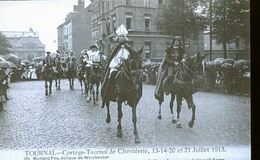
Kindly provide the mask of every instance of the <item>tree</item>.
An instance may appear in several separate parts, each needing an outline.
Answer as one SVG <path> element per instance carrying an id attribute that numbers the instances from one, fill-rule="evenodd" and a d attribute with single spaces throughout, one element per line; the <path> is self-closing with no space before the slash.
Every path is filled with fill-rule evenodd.
<path id="1" fill-rule="evenodd" d="M 205 19 L 204 15 L 199 12 L 198 11 L 199 7 L 204 3 L 200 0 L 169 0 L 159 6 L 159 11 L 158 16 L 156 22 L 157 29 L 164 33 L 168 34 L 169 35 L 174 36 L 178 35 L 182 37 L 184 43 L 186 38 L 190 38 L 199 36 L 200 31 L 204 30 L 205 23 Z"/>
<path id="2" fill-rule="evenodd" d="M 224 58 L 227 58 L 226 47 L 227 43 L 231 43 L 232 42 L 238 37 L 244 40 L 245 40 L 246 44 L 249 44 L 250 38 L 250 8 L 250 4 L 249 0 L 214 0 L 213 2 L 213 6 L 212 13 L 213 11 L 212 23 L 212 27 L 213 27 L 212 31 L 213 37 L 219 45 L 221 43 L 223 46 L 224 54 Z"/>
<path id="3" fill-rule="evenodd" d="M 7 49 L 9 48 L 13 47 L 12 46 L 7 40 L 5 36 L 0 32 L 0 54 L 8 54 L 11 52 Z"/>

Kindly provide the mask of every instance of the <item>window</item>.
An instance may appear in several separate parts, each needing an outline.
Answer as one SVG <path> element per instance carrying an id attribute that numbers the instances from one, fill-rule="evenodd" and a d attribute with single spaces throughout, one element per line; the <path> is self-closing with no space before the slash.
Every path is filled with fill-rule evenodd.
<path id="1" fill-rule="evenodd" d="M 145 17 L 145 31 L 150 31 L 150 17 Z"/>
<path id="2" fill-rule="evenodd" d="M 145 46 L 144 48 L 145 50 L 144 49 L 145 57 L 146 58 L 151 58 L 151 42 L 145 42 Z"/>
<path id="3" fill-rule="evenodd" d="M 127 30 L 132 29 L 132 17 L 130 16 L 126 16 L 126 28 Z"/>
<path id="4" fill-rule="evenodd" d="M 144 0 L 144 6 L 146 7 L 150 7 L 150 0 Z"/>
<path id="5" fill-rule="evenodd" d="M 110 18 L 108 18 L 106 25 L 107 33 L 110 34 Z"/>
<path id="6" fill-rule="evenodd" d="M 111 10 L 110 9 L 110 1 L 108 1 L 110 0 L 106 1 L 107 11 Z"/>
<path id="7" fill-rule="evenodd" d="M 112 16 L 112 23 L 113 31 L 116 31 L 117 27 L 116 20 L 116 15 Z"/>
<path id="8" fill-rule="evenodd" d="M 126 5 L 131 5 L 131 0 L 126 0 Z"/>

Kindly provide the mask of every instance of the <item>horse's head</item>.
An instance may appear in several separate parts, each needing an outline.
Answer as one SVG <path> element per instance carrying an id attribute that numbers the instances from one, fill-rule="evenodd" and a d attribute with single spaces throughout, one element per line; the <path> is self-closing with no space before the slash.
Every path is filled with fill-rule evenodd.
<path id="1" fill-rule="evenodd" d="M 185 64 L 184 66 L 187 66 L 183 68 L 185 68 L 187 76 L 191 79 L 197 80 L 201 79 L 204 74 L 204 59 L 207 55 L 208 54 L 202 55 L 198 52 L 196 55 L 189 57 L 186 59 Z"/>
<path id="2" fill-rule="evenodd" d="M 127 60 L 128 62 L 130 71 L 136 71 L 141 69 L 142 67 L 142 60 L 141 56 L 143 49 L 142 47 L 139 51 L 137 51 L 133 50 L 129 55 Z"/>
<path id="3" fill-rule="evenodd" d="M 141 73 L 142 65 L 142 58 L 141 56 L 143 49 L 142 47 L 139 51 L 132 50 L 127 59 L 124 63 L 125 63 L 126 71 L 127 69 L 130 75 L 131 75 L 131 79 L 136 83 L 140 81 L 141 79 L 141 75 L 142 71 Z"/>

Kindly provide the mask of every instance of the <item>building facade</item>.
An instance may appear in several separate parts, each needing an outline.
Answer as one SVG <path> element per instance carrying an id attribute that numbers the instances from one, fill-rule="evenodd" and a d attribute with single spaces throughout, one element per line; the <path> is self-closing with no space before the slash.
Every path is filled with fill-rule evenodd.
<path id="1" fill-rule="evenodd" d="M 74 52 L 76 55 L 77 58 L 79 56 L 81 51 L 84 49 L 88 48 L 91 44 L 91 38 L 90 40 L 91 35 L 90 24 L 90 14 L 88 11 L 88 7 L 84 8 L 84 0 L 78 0 L 78 5 L 74 6 L 74 12 L 69 13 L 66 17 L 64 23 L 57 27 L 58 35 L 58 50 L 62 52 L 66 58 L 68 52 Z"/>
<path id="2" fill-rule="evenodd" d="M 37 32 L 31 30 L 29 31 L 1 31 L 2 33 L 6 38 L 12 46 L 12 48 L 7 48 L 11 51 L 9 52 L 16 55 L 22 60 L 30 60 L 30 61 L 34 58 L 39 57 L 43 57 L 45 54 L 45 46 L 40 40 Z"/>
<path id="3" fill-rule="evenodd" d="M 102 52 L 106 55 L 108 55 L 114 42 L 113 40 L 116 36 L 115 32 L 120 25 L 124 24 L 128 31 L 128 42 L 134 50 L 144 49 L 143 59 L 148 59 L 152 61 L 161 61 L 165 54 L 165 50 L 172 39 L 172 37 L 164 34 L 156 29 L 156 20 L 159 10 L 159 5 L 164 2 L 160 0 L 91 0 L 91 3 L 81 11 L 75 11 L 75 5 L 74 8 L 74 12 L 68 14 L 65 20 L 65 22 L 58 27 L 58 49 L 64 53 L 72 51 L 79 57 L 80 53 L 83 49 L 89 49 L 89 46 L 93 44 L 97 44 Z M 187 53 L 191 55 L 199 52 L 203 53 L 204 49 L 203 34 L 199 38 L 189 39 L 185 44 L 185 49 Z M 78 2 L 78 6 L 83 5 L 84 1 L 80 0 Z"/>
<path id="4" fill-rule="evenodd" d="M 245 41 L 238 37 L 234 40 L 234 41 L 227 44 L 227 58 L 238 59 L 245 59 L 249 60 L 250 58 L 250 53 L 249 55 L 250 50 L 250 46 L 248 45 L 246 45 Z M 217 45 L 216 40 L 212 39 L 212 60 L 216 59 L 216 58 L 220 57 L 224 58 L 223 44 L 222 46 L 222 44 L 218 44 Z M 209 31 L 205 31 L 204 34 L 204 52 L 208 54 L 209 55 L 210 53 L 210 35 Z M 206 56 L 207 60 L 210 60 L 209 56 Z"/>

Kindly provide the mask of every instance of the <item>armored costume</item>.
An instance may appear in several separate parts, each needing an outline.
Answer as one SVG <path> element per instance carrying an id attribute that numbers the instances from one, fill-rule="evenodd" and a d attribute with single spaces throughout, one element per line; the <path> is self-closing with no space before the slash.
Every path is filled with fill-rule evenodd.
<path id="1" fill-rule="evenodd" d="M 174 88 L 173 83 L 174 76 L 176 72 L 177 67 L 178 67 L 180 62 L 183 60 L 184 56 L 184 51 L 182 47 L 181 48 L 181 44 L 179 45 L 174 45 L 175 41 L 181 41 L 181 38 L 178 36 L 176 36 L 170 46 L 169 45 L 165 51 L 165 55 L 166 54 L 162 61 L 162 62 L 158 70 L 158 77 L 155 92 L 155 98 L 160 101 L 163 102 L 164 98 L 164 93 L 169 93 L 174 92 Z"/>

